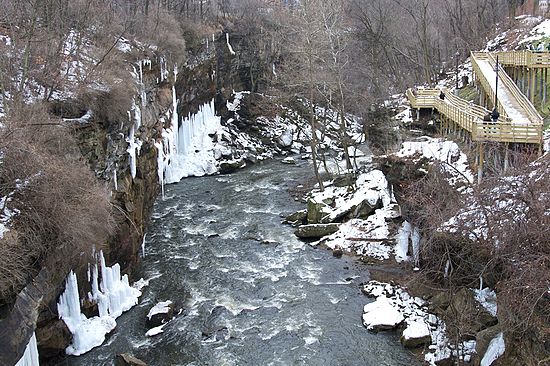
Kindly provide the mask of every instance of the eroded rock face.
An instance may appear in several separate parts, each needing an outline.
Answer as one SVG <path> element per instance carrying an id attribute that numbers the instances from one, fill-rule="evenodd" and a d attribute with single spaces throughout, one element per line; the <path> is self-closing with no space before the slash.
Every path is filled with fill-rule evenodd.
<path id="1" fill-rule="evenodd" d="M 72 336 L 70 331 L 63 320 L 58 319 L 54 319 L 36 329 L 36 333 L 37 341 L 41 357 L 47 358 L 54 357 L 64 352 L 67 346 L 71 342 Z"/>

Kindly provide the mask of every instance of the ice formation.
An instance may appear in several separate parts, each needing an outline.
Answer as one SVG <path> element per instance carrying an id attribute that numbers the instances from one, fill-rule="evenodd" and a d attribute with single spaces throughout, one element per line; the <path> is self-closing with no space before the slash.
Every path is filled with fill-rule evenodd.
<path id="1" fill-rule="evenodd" d="M 229 39 L 229 35 L 230 34 L 226 33 L 226 40 L 227 46 L 231 55 L 235 55 L 236 54 L 233 49 L 230 43 Z"/>
<path id="2" fill-rule="evenodd" d="M 504 340 L 503 333 L 499 333 L 494 339 L 492 339 L 485 354 L 482 359 L 480 365 L 483 366 L 489 366 L 505 352 L 505 344 Z"/>
<path id="3" fill-rule="evenodd" d="M 158 150 L 158 173 L 160 184 L 178 182 L 184 177 L 214 174 L 218 169 L 214 151 L 215 144 L 209 135 L 222 133 L 220 116 L 216 116 L 213 98 L 211 101 L 202 105 L 196 114 L 190 114 L 178 124 L 178 113 L 173 113 L 170 128 L 163 131 L 163 142 L 154 144 Z"/>
<path id="4" fill-rule="evenodd" d="M 33 332 L 33 335 L 27 345 L 24 353 L 20 360 L 17 362 L 15 366 L 39 366 L 39 353 L 38 353 L 36 336 Z"/>
<path id="5" fill-rule="evenodd" d="M 98 305 L 99 315 L 88 319 L 81 311 L 77 278 L 73 271 L 69 273 L 66 283 L 66 289 L 59 299 L 58 308 L 59 317 L 62 318 L 73 335 L 72 343 L 66 348 L 66 353 L 70 355 L 80 355 L 103 343 L 106 335 L 116 327 L 116 318 L 137 304 L 141 291 L 130 286 L 127 275 L 121 275 L 119 263 L 110 267 L 106 265 L 102 251 L 98 256 L 99 263 L 95 264 L 88 276 L 91 283 L 92 290 L 88 295 L 89 300 L 96 301 Z M 101 283 L 99 283 L 99 267 L 101 271 Z"/>

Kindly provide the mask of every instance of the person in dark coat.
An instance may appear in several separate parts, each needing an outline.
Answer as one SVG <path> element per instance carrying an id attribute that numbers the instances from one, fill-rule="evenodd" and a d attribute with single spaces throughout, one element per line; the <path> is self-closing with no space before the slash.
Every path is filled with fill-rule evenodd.
<path id="1" fill-rule="evenodd" d="M 500 113 L 498 112 L 497 108 L 494 108 L 491 114 L 491 117 L 492 121 L 496 123 L 497 122 L 499 117 L 500 117 Z"/>
<path id="2" fill-rule="evenodd" d="M 439 95 L 439 98 L 442 100 L 446 99 L 445 98 L 445 94 L 442 89 Z"/>

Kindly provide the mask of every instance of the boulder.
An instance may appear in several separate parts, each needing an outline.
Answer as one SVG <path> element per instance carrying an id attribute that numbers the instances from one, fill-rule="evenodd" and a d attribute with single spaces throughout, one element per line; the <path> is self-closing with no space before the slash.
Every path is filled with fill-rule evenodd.
<path id="1" fill-rule="evenodd" d="M 498 320 L 489 313 L 480 303 L 475 300 L 475 296 L 473 291 L 467 288 L 462 288 L 450 296 L 450 304 L 445 313 L 445 318 L 459 323 L 463 334 L 468 334 L 473 336 L 483 329 L 491 327 L 497 324 Z"/>
<path id="2" fill-rule="evenodd" d="M 294 158 L 292 157 L 287 157 L 280 161 L 284 164 L 292 165 L 296 165 L 296 162 Z"/>
<path id="3" fill-rule="evenodd" d="M 231 160 L 229 161 L 224 161 L 220 163 L 220 167 L 219 168 L 220 174 L 228 174 L 234 172 L 239 169 L 244 167 L 246 164 L 244 161 L 240 160 Z"/>
<path id="4" fill-rule="evenodd" d="M 348 173 L 347 174 L 343 174 L 336 177 L 333 181 L 333 185 L 336 187 L 343 187 L 350 186 L 354 185 L 357 179 L 356 178 L 354 174 Z"/>
<path id="5" fill-rule="evenodd" d="M 480 361 L 485 354 L 488 348 L 490 343 L 498 334 L 502 332 L 501 326 L 497 324 L 497 325 L 487 328 L 481 331 L 476 334 L 476 354 L 475 358 Z"/>
<path id="6" fill-rule="evenodd" d="M 290 215 L 285 218 L 284 222 L 293 225 L 300 225 L 305 223 L 307 219 L 307 210 L 300 210 Z"/>
<path id="7" fill-rule="evenodd" d="M 363 323 L 367 329 L 376 332 L 386 330 L 394 329 L 402 323 L 404 319 L 404 316 L 397 306 L 393 305 L 386 296 L 379 296 L 375 301 L 364 306 Z"/>
<path id="8" fill-rule="evenodd" d="M 429 327 L 423 319 L 419 318 L 411 321 L 407 319 L 407 326 L 404 330 L 400 339 L 401 343 L 408 348 L 418 348 L 418 347 L 431 344 L 432 339 L 431 338 L 430 331 Z"/>
<path id="9" fill-rule="evenodd" d="M 367 218 L 374 213 L 376 209 L 382 207 L 382 202 L 380 198 L 377 203 L 373 206 L 366 200 L 363 201 L 359 204 L 351 209 L 351 217 L 349 218 L 358 218 L 365 219 Z"/>
<path id="10" fill-rule="evenodd" d="M 293 133 L 291 128 L 287 128 L 278 138 L 277 136 L 276 142 L 280 147 L 285 149 L 291 147 L 293 143 Z"/>
<path id="11" fill-rule="evenodd" d="M 141 360 L 129 354 L 125 353 L 124 354 L 120 354 L 116 356 L 115 362 L 115 366 L 147 366 L 147 364 Z"/>
<path id="12" fill-rule="evenodd" d="M 168 301 L 160 302 L 153 307 L 149 312 L 147 316 L 147 324 L 150 328 L 157 327 L 161 325 L 166 323 L 172 319 L 174 315 L 175 305 L 173 301 L 167 300 Z"/>
<path id="13" fill-rule="evenodd" d="M 339 228 L 339 224 L 313 224 L 309 225 L 304 225 L 300 226 L 296 229 L 294 233 L 297 237 L 307 239 L 312 239 L 319 238 L 335 233 Z"/>
<path id="14" fill-rule="evenodd" d="M 64 352 L 67 347 L 71 343 L 72 335 L 70 331 L 63 320 L 56 319 L 42 325 L 36 329 L 36 337 L 40 356 L 46 358 L 54 357 L 64 353 Z"/>
<path id="15" fill-rule="evenodd" d="M 317 224 L 322 223 L 323 220 L 327 215 L 330 211 L 329 210 L 325 211 L 325 209 L 330 207 L 326 203 L 322 202 L 318 202 L 310 198 L 307 202 L 307 220 L 308 224 Z"/>

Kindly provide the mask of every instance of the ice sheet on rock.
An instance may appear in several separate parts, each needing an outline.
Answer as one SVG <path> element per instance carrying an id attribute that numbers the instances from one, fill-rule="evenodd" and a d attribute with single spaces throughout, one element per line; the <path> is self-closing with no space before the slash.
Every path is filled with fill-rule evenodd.
<path id="1" fill-rule="evenodd" d="M 497 359 L 504 354 L 505 350 L 505 343 L 503 333 L 499 333 L 494 339 L 492 339 L 481 361 L 480 366 L 490 366 Z"/>
<path id="2" fill-rule="evenodd" d="M 39 366 L 39 355 L 37 345 L 36 335 L 34 332 L 26 347 L 23 355 L 20 359 L 14 366 Z"/>

